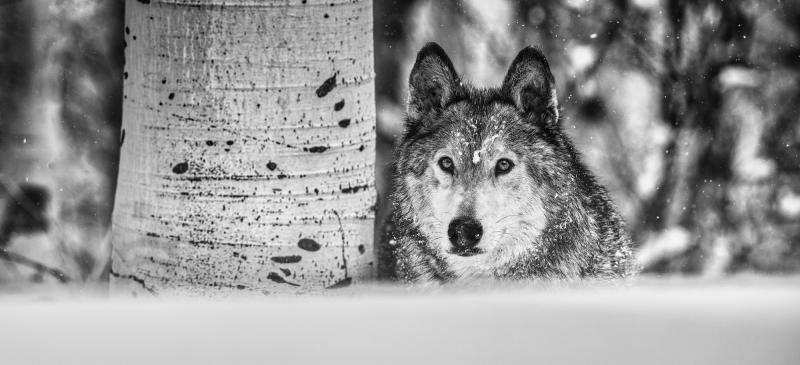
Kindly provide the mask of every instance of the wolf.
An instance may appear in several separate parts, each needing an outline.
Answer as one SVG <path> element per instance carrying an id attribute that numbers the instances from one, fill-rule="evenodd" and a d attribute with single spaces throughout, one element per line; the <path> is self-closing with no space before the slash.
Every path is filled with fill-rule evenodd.
<path id="1" fill-rule="evenodd" d="M 392 182 L 391 238 L 396 278 L 410 282 L 450 282 L 481 278 L 498 279 L 615 279 L 630 276 L 635 270 L 632 259 L 631 240 L 605 189 L 584 165 L 572 143 L 560 126 L 558 104 L 554 78 L 544 55 L 535 47 L 526 47 L 515 57 L 500 88 L 475 88 L 461 78 L 443 49 L 437 43 L 428 43 L 419 52 L 409 77 L 409 87 L 404 132 L 395 148 Z"/>

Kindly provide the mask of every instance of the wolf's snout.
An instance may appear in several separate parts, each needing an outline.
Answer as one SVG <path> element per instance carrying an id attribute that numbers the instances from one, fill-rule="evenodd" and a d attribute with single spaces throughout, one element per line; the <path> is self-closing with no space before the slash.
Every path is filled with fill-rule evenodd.
<path id="1" fill-rule="evenodd" d="M 463 216 L 453 219 L 450 223 L 448 229 L 448 235 L 449 239 L 456 249 L 467 249 L 472 248 L 478 244 L 482 236 L 483 230 L 481 224 L 477 219 L 470 217 Z"/>

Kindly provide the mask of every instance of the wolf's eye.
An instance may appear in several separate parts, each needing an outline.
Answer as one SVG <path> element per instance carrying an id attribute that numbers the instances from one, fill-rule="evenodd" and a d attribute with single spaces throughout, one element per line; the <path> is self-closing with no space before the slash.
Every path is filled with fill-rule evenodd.
<path id="1" fill-rule="evenodd" d="M 495 168 L 495 174 L 498 175 L 506 174 L 506 173 L 510 172 L 514 165 L 510 160 L 504 158 L 499 160 L 498 161 Z"/>
<path id="2" fill-rule="evenodd" d="M 443 157 L 439 159 L 438 164 L 441 169 L 448 173 L 452 174 L 453 172 L 454 163 L 450 157 Z"/>

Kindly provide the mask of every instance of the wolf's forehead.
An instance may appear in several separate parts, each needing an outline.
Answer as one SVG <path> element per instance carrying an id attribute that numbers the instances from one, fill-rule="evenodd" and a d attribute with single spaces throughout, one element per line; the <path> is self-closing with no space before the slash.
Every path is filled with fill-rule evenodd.
<path id="1" fill-rule="evenodd" d="M 454 111 L 455 123 L 453 123 L 453 134 L 456 138 L 450 142 L 452 149 L 471 153 L 477 150 L 483 150 L 492 149 L 503 145 L 505 140 L 519 118 L 513 107 L 497 103 L 483 106 L 464 105 Z"/>

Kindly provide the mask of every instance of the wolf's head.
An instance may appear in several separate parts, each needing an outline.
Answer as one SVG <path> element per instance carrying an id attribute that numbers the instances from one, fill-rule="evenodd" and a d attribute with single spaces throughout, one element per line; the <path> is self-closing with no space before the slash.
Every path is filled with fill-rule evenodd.
<path id="1" fill-rule="evenodd" d="M 400 220 L 425 238 L 424 249 L 439 260 L 446 270 L 460 277 L 490 275 L 519 257 L 542 254 L 549 249 L 540 239 L 555 214 L 554 208 L 569 205 L 558 195 L 575 184 L 571 166 L 577 161 L 570 143 L 560 128 L 554 79 L 543 53 L 532 47 L 524 48 L 513 61 L 500 88 L 476 89 L 462 81 L 445 52 L 436 43 L 429 43 L 419 53 L 410 75 L 405 133 L 396 151 L 394 206 Z"/>

